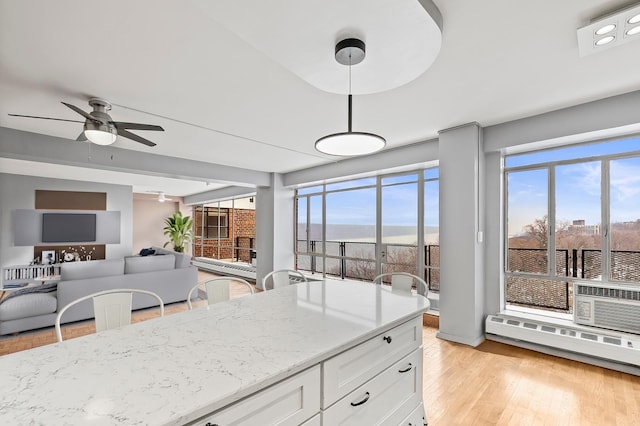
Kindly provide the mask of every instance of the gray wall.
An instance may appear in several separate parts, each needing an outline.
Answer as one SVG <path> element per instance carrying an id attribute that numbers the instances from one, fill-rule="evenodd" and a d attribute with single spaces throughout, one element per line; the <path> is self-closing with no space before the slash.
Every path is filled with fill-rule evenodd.
<path id="1" fill-rule="evenodd" d="M 48 243 L 42 241 L 43 222 L 43 213 L 65 213 L 69 214 L 78 213 L 90 213 L 95 215 L 96 220 L 95 239 L 94 244 L 120 244 L 120 211 L 63 210 L 45 210 L 15 209 L 12 216 L 13 242 L 15 246 L 53 245 L 66 244 L 65 242 L 57 243 Z M 90 244 L 89 240 L 80 243 Z"/>
<path id="2" fill-rule="evenodd" d="M 13 234 L 12 211 L 19 209 L 35 209 L 35 193 L 36 189 L 45 190 L 72 191 L 103 192 L 107 193 L 107 211 L 120 211 L 120 244 L 106 244 L 106 258 L 118 258 L 132 253 L 132 187 L 128 186 L 35 177 L 0 173 L 0 265 L 5 266 L 27 264 L 33 259 L 33 246 L 15 246 L 13 240 Z"/>
<path id="3" fill-rule="evenodd" d="M 474 346 L 482 342 L 484 334 L 483 320 L 484 316 L 484 244 L 479 234 L 483 231 L 480 191 L 482 184 L 481 167 L 483 160 L 481 141 L 481 129 L 477 122 L 444 131 L 440 135 L 440 274 L 441 283 L 439 303 L 440 315 L 440 324 L 439 337 Z"/>

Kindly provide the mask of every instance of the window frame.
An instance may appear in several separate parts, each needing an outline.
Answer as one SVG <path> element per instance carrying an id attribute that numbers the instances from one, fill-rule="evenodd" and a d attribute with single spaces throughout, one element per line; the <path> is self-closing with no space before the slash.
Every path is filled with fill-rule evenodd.
<path id="1" fill-rule="evenodd" d="M 439 168 L 438 164 L 431 167 L 371 176 L 374 181 L 367 181 L 367 177 L 334 181 L 297 188 L 294 197 L 294 249 L 294 253 L 297 263 L 300 256 L 310 257 L 310 268 L 323 276 L 327 276 L 327 260 L 334 260 L 375 262 L 377 273 L 384 262 L 379 258 L 380 247 L 374 247 L 375 258 L 367 259 L 336 255 L 327 253 L 326 235 L 327 207 L 327 195 L 331 194 L 357 190 L 372 189 L 376 191 L 375 199 L 376 217 L 375 215 L 376 231 L 374 246 L 378 240 L 382 244 L 380 230 L 382 203 L 381 196 L 383 188 L 403 185 L 411 183 L 416 183 L 417 211 L 416 235 L 417 243 L 416 275 L 423 277 L 430 271 L 439 270 L 439 266 L 426 265 L 425 252 L 424 248 L 425 183 L 440 180 L 439 169 L 435 176 L 428 172 Z M 321 225 L 322 250 L 314 252 L 309 245 L 309 228 L 311 224 L 312 208 L 311 200 L 315 197 L 320 197 L 322 214 Z M 416 176 L 410 181 L 387 182 L 383 183 L 384 179 L 412 175 Z M 306 218 L 299 217 L 299 211 L 298 207 L 301 202 L 305 202 Z M 306 234 L 299 233 L 299 219 L 306 221 Z M 351 182 L 364 181 L 362 185 L 350 185 L 346 183 Z M 327 190 L 333 186 L 337 189 Z M 348 186 L 341 187 L 343 183 Z M 298 244 L 304 241 L 306 244 Z M 300 267 L 296 262 L 296 268 Z M 321 260 L 321 264 L 316 260 Z"/>
<path id="2" fill-rule="evenodd" d="M 595 280 L 581 277 L 577 280 L 590 281 L 606 285 L 639 286 L 640 282 L 614 280 L 611 276 L 611 241 L 610 228 L 611 201 L 610 162 L 616 160 L 630 158 L 640 158 L 640 150 L 617 153 L 594 155 L 577 158 L 550 161 L 507 167 L 506 162 L 508 157 L 554 150 L 561 148 L 576 147 L 617 141 L 640 137 L 640 135 L 632 135 L 627 137 L 585 142 L 559 147 L 555 147 L 526 151 L 503 153 L 501 160 L 503 184 L 503 266 L 502 271 L 503 277 L 502 284 L 503 288 L 501 305 L 504 309 L 519 309 L 518 305 L 507 305 L 506 289 L 507 277 L 528 278 L 570 283 L 577 278 L 571 276 L 561 276 L 556 273 L 557 264 L 556 259 L 556 170 L 558 166 L 572 165 L 591 162 L 600 162 L 600 194 L 601 246 L 602 280 Z M 547 169 L 547 216 L 548 220 L 547 267 L 546 275 L 540 274 L 508 271 L 509 263 L 509 177 L 510 173 Z M 532 305 L 523 309 L 547 314 L 553 311 L 546 311 Z"/>

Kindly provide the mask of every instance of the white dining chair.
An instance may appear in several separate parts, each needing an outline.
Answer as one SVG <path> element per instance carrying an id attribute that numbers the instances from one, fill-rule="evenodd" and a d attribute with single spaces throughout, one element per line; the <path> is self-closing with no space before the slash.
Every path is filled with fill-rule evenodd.
<path id="1" fill-rule="evenodd" d="M 62 342 L 61 321 L 63 314 L 71 307 L 79 303 L 89 299 L 93 299 L 96 332 L 131 324 L 132 301 L 134 293 L 145 295 L 153 297 L 157 300 L 160 310 L 160 317 L 164 316 L 164 304 L 160 296 L 153 292 L 139 289 L 113 289 L 94 293 L 77 299 L 64 306 L 57 314 L 55 322 L 55 329 L 58 342 Z"/>
<path id="2" fill-rule="evenodd" d="M 377 276 L 372 280 L 376 284 L 382 284 L 386 279 L 390 279 L 391 286 L 393 290 L 408 292 L 411 292 L 415 281 L 416 285 L 416 292 L 426 297 L 428 293 L 428 285 L 423 279 L 416 275 L 405 272 L 393 272 L 391 273 L 384 273 Z"/>
<path id="3" fill-rule="evenodd" d="M 207 296 L 207 300 L 209 305 L 220 302 L 230 300 L 230 290 L 232 283 L 237 282 L 245 285 L 248 289 L 250 294 L 254 294 L 254 288 L 249 282 L 243 279 L 234 277 L 218 277 L 206 281 L 203 283 Z M 200 285 L 200 282 L 189 291 L 187 298 L 187 303 L 190 310 L 193 309 L 191 301 L 194 291 L 196 291 Z"/>
<path id="4" fill-rule="evenodd" d="M 272 271 L 265 275 L 262 280 L 262 287 L 264 290 L 268 290 L 267 283 L 270 278 L 272 284 L 271 289 L 281 287 L 300 282 L 308 282 L 307 278 L 299 271 L 286 269 Z"/>

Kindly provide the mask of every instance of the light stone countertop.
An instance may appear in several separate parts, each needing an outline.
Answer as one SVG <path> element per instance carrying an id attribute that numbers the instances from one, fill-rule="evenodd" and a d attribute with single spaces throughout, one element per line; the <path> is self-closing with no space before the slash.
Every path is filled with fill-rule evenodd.
<path id="1" fill-rule="evenodd" d="M 180 425 L 196 419 L 320 362 L 426 311 L 430 305 L 425 297 L 391 291 L 389 287 L 357 282 L 327 280 L 323 282 L 302 283 L 252 295 L 103 332 L 0 357 L 0 425 Z"/>

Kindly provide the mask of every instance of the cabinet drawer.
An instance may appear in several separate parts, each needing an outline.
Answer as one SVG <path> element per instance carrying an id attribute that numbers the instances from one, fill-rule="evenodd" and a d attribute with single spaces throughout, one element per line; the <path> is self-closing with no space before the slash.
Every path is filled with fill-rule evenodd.
<path id="1" fill-rule="evenodd" d="M 328 360 L 323 363 L 323 392 L 322 407 L 326 408 L 385 369 L 391 364 L 420 346 L 422 341 L 422 320 L 421 316 L 396 327 L 338 355 Z"/>
<path id="2" fill-rule="evenodd" d="M 417 407 L 406 417 L 399 423 L 399 426 L 422 426 L 426 425 L 425 415 L 424 411 L 424 407 L 422 403 Z"/>
<path id="3" fill-rule="evenodd" d="M 366 383 L 346 396 L 323 412 L 323 424 L 332 426 L 345 425 L 353 426 L 392 425 L 400 424 L 422 401 L 422 348 L 419 348 L 393 365 L 370 381 Z"/>
<path id="4" fill-rule="evenodd" d="M 317 414 L 317 415 L 305 422 L 300 426 L 322 426 L 321 419 L 321 414 Z"/>
<path id="5" fill-rule="evenodd" d="M 204 426 L 259 425 L 299 425 L 320 411 L 320 367 L 316 366 L 284 381 L 258 392 L 239 402 L 205 417 L 193 424 Z"/>

